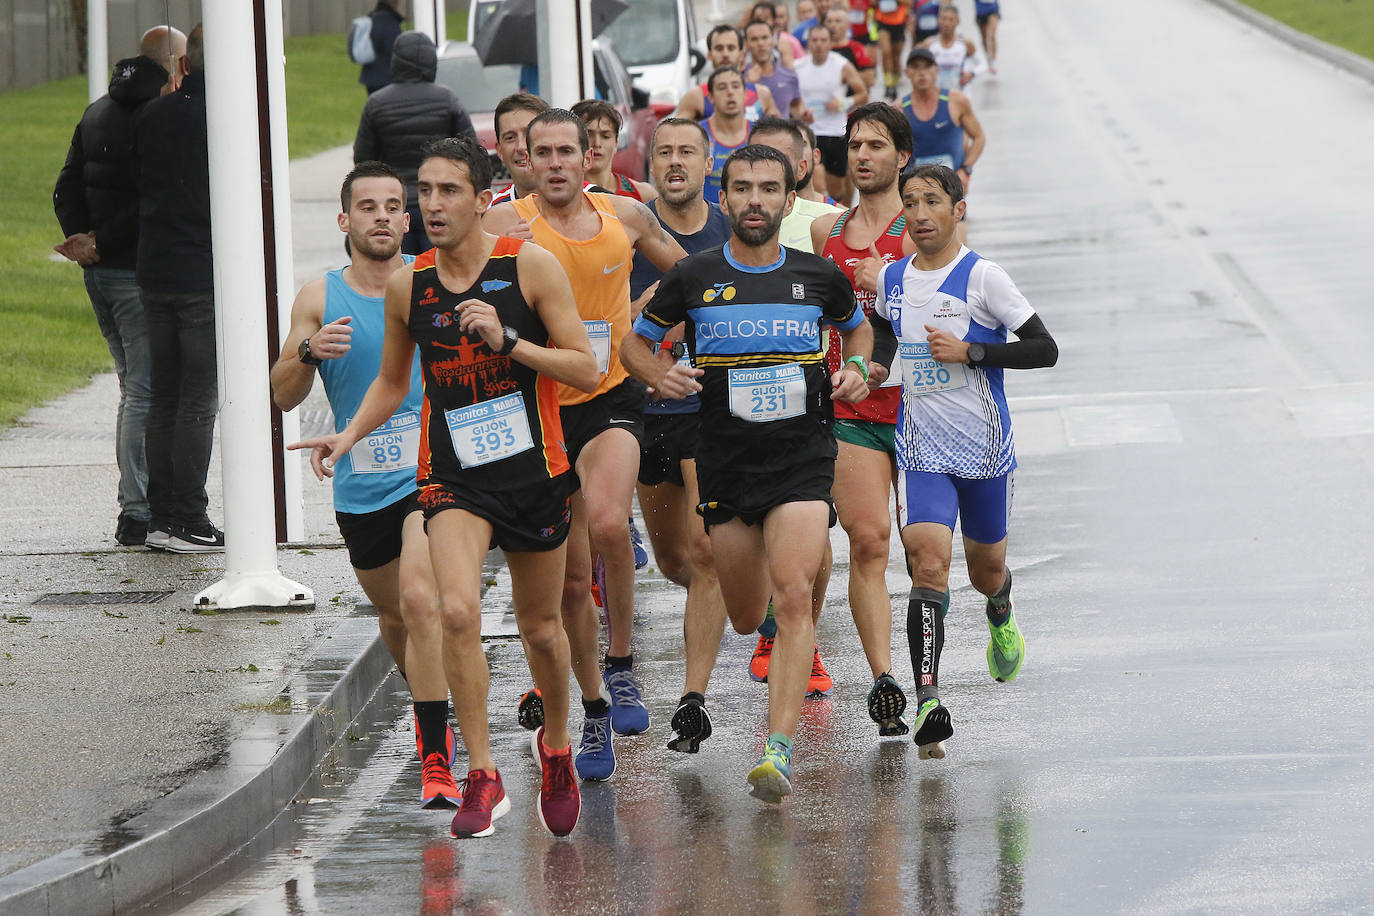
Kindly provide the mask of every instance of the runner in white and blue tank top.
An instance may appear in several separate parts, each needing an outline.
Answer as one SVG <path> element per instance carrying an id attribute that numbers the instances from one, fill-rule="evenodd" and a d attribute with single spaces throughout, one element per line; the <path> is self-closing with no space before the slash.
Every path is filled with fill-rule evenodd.
<path id="1" fill-rule="evenodd" d="M 1016 454 L 1002 376 L 1006 368 L 1050 367 L 1057 361 L 1057 346 L 1030 305 L 1002 268 L 960 245 L 956 231 L 966 209 L 961 180 L 945 165 L 922 165 L 901 180 L 902 200 L 916 254 L 886 266 L 879 274 L 875 318 L 875 360 L 901 375 L 902 397 L 897 423 L 898 522 L 914 582 L 908 605 L 908 639 L 919 694 L 914 738 L 922 757 L 944 757 L 943 741 L 954 733 L 949 712 L 939 701 L 938 667 L 943 641 L 953 529 L 960 522 L 971 585 L 987 598 L 986 612 L 992 637 L 987 652 L 990 675 L 1000 683 L 1014 680 L 1025 657 L 1025 643 L 1011 610 L 1011 575 L 1005 561 Z M 1020 339 L 1008 344 L 1009 330 Z"/>

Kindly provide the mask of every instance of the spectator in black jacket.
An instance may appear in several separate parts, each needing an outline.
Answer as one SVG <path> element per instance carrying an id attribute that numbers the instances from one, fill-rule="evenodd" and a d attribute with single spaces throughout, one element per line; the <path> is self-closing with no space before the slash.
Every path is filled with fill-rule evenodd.
<path id="1" fill-rule="evenodd" d="M 114 539 L 125 546 L 144 545 L 149 519 L 144 438 L 150 398 L 150 364 L 146 323 L 135 272 L 138 243 L 138 189 L 134 145 L 135 113 L 145 103 L 158 97 L 171 83 L 169 73 L 159 62 L 179 58 L 185 53 L 186 37 L 176 29 L 160 25 L 143 34 L 139 56 L 119 61 L 114 68 L 107 95 L 93 102 L 85 111 L 74 132 L 66 162 L 59 175 L 53 195 L 54 209 L 66 239 L 54 249 L 83 267 L 85 285 L 100 328 L 115 364 L 121 394 L 116 423 L 115 450 L 120 476 L 118 499 L 120 510 Z"/>
<path id="2" fill-rule="evenodd" d="M 425 33 L 405 32 L 395 43 L 391 64 L 392 83 L 369 97 L 363 109 L 353 149 L 354 164 L 370 160 L 381 160 L 396 169 L 406 186 L 409 227 L 403 245 L 406 254 L 417 254 L 429 248 L 418 204 L 417 177 L 423 143 L 434 138 L 475 134 L 470 118 L 458 98 L 446 87 L 435 84 L 437 57 L 434 43 Z"/>
<path id="3" fill-rule="evenodd" d="M 136 121 L 136 149 L 139 161 L 139 237 L 136 273 L 147 318 L 151 373 L 151 401 L 145 441 L 148 470 L 148 500 L 152 516 L 145 544 L 154 549 L 191 553 L 223 550 L 223 533 L 210 522 L 205 484 L 210 462 L 215 415 L 218 408 L 216 330 L 212 259 L 203 39 L 200 25 L 188 37 L 186 53 L 178 65 L 184 74 L 179 90 L 145 104 Z"/>
<path id="4" fill-rule="evenodd" d="M 370 37 L 375 53 L 375 60 L 362 66 L 359 79 L 370 95 L 392 82 L 391 63 L 394 43 L 402 33 L 401 24 L 405 17 L 398 11 L 396 3 L 380 0 L 375 9 L 369 14 L 372 20 Z"/>

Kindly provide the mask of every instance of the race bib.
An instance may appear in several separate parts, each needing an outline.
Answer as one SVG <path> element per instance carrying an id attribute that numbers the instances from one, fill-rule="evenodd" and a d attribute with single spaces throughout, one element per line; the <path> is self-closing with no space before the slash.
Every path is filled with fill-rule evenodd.
<path id="1" fill-rule="evenodd" d="M 806 412 L 806 385 L 802 366 L 794 364 L 767 367 L 729 369 L 729 404 L 732 415 L 749 422 L 767 422 L 801 416 Z"/>
<path id="2" fill-rule="evenodd" d="M 941 363 L 931 358 L 928 342 L 899 342 L 899 350 L 903 384 L 906 392 L 916 396 L 921 396 L 937 392 L 968 387 L 967 366 L 963 364 Z"/>
<path id="3" fill-rule="evenodd" d="M 917 17 L 917 28 L 926 32 L 933 32 L 938 31 L 938 13 L 923 13 Z"/>
<path id="4" fill-rule="evenodd" d="M 918 157 L 913 158 L 913 162 L 916 166 L 929 164 L 936 165 L 942 165 L 954 169 L 952 155 L 946 154 L 941 155 Z"/>
<path id="5" fill-rule="evenodd" d="M 380 473 L 417 468 L 421 426 L 418 414 L 413 411 L 404 411 L 396 414 L 371 434 L 358 441 L 350 450 L 352 472 L 359 474 Z"/>
<path id="6" fill-rule="evenodd" d="M 610 334 L 611 326 L 609 322 L 603 320 L 583 321 L 591 342 L 593 352 L 599 373 L 605 376 L 609 371 L 610 363 L 611 341 Z"/>
<path id="7" fill-rule="evenodd" d="M 897 0 L 879 0 L 878 7 L 878 11 L 884 14 L 891 14 L 897 12 L 899 4 Z"/>
<path id="8" fill-rule="evenodd" d="M 523 398 L 519 392 L 469 406 L 444 411 L 455 453 L 464 468 L 476 467 L 516 455 L 532 448 L 533 444 Z"/>

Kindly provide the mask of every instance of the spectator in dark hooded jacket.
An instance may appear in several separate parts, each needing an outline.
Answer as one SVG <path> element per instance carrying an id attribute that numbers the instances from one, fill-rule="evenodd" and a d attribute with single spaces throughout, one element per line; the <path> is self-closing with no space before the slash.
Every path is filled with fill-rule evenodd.
<path id="1" fill-rule="evenodd" d="M 417 186 L 417 174 L 421 159 L 420 148 L 424 142 L 435 138 L 476 134 L 470 119 L 459 99 L 446 87 L 435 84 L 437 57 L 434 43 L 426 34 L 412 31 L 402 34 L 393 47 L 391 67 L 392 83 L 369 97 L 363 109 L 353 149 L 354 163 L 377 159 L 392 166 L 405 182 L 410 226 L 403 245 L 404 253 L 417 254 L 429 247 L 419 210 Z"/>
<path id="2" fill-rule="evenodd" d="M 185 54 L 186 36 L 176 29 L 161 25 L 144 33 L 139 56 L 120 60 L 114 67 L 107 94 L 89 105 L 74 131 L 67 159 L 58 177 L 53 197 L 54 209 L 66 239 L 54 249 L 83 266 L 85 285 L 100 329 L 114 361 L 121 393 L 115 428 L 115 455 L 120 474 L 118 497 L 120 512 L 115 533 L 116 542 L 128 546 L 144 544 L 150 515 L 144 440 L 150 401 L 150 361 L 146 320 L 135 271 L 138 242 L 139 197 L 135 141 L 135 116 L 140 107 L 175 85 L 161 62 L 173 62 Z"/>
<path id="3" fill-rule="evenodd" d="M 394 43 L 402 33 L 401 24 L 405 17 L 397 10 L 397 3 L 386 0 L 380 0 L 369 15 L 372 21 L 370 36 L 375 54 L 374 60 L 367 64 L 362 65 L 359 80 L 366 88 L 369 95 L 391 82 L 390 65 Z"/>

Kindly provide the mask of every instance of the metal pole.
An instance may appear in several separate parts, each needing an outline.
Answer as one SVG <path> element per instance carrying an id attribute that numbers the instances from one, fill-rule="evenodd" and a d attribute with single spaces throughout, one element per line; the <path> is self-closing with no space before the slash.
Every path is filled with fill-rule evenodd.
<path id="1" fill-rule="evenodd" d="M 197 607 L 223 610 L 300 605 L 313 607 L 314 599 L 310 590 L 281 576 L 276 563 L 270 426 L 268 416 L 270 366 L 265 354 L 266 320 L 263 303 L 264 273 L 262 210 L 257 92 L 254 82 L 243 77 L 256 71 L 253 4 L 212 2 L 203 5 L 206 58 L 207 119 L 216 313 L 221 350 L 222 406 L 220 417 L 226 542 L 225 577 L 195 597 Z"/>
<path id="2" fill-rule="evenodd" d="M 555 108 L 569 108 L 578 101 L 594 95 L 594 81 L 591 76 L 590 3 L 584 0 L 539 0 L 537 11 L 541 93 Z M 578 36 L 576 41 L 550 40 L 554 36 Z"/>
<path id="3" fill-rule="evenodd" d="M 415 31 L 425 33 L 433 39 L 436 37 L 435 10 L 433 0 L 415 0 L 413 7 L 413 27 Z"/>
<path id="4" fill-rule="evenodd" d="M 267 107 L 271 145 L 271 173 L 274 226 L 276 276 L 271 278 L 276 290 L 278 336 L 268 340 L 269 358 L 275 360 L 290 329 L 290 308 L 294 294 L 293 242 L 291 220 L 291 200 L 284 64 L 284 36 L 282 0 L 265 0 L 265 39 L 268 92 Z M 289 542 L 304 539 L 302 469 L 300 452 L 282 449 L 283 489 L 285 508 L 285 537 Z M 300 411 L 279 413 L 283 442 L 300 441 Z"/>
<path id="5" fill-rule="evenodd" d="M 110 68 L 108 48 L 108 17 L 106 0 L 87 0 L 87 61 L 89 102 L 93 102 L 107 93 L 110 76 Z"/>

